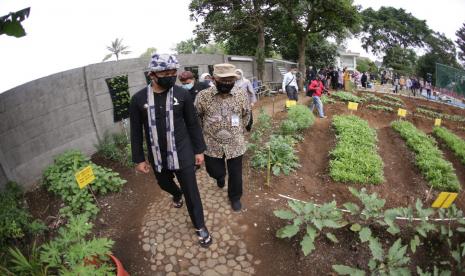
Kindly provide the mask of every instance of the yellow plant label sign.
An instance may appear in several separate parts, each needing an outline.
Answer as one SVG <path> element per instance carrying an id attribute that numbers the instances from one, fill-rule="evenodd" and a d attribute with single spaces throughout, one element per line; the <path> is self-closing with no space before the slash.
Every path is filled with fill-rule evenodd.
<path id="1" fill-rule="evenodd" d="M 441 192 L 438 196 L 436 200 L 433 202 L 432 207 L 435 208 L 449 208 L 456 198 L 458 194 L 457 193 Z"/>
<path id="2" fill-rule="evenodd" d="M 436 119 L 435 120 L 434 126 L 441 126 L 441 124 L 442 120 L 438 118 Z"/>
<path id="3" fill-rule="evenodd" d="M 286 107 L 289 108 L 296 105 L 298 103 L 294 100 L 286 100 Z"/>
<path id="4" fill-rule="evenodd" d="M 398 110 L 398 116 L 402 117 L 406 117 L 407 111 L 407 110 L 400 108 Z"/>
<path id="5" fill-rule="evenodd" d="M 92 182 L 95 178 L 93 171 L 91 166 L 89 165 L 80 171 L 75 174 L 75 177 L 80 189 L 84 188 L 85 187 Z"/>
<path id="6" fill-rule="evenodd" d="M 348 105 L 348 109 L 351 110 L 357 111 L 358 107 L 358 103 L 353 102 L 349 102 Z"/>

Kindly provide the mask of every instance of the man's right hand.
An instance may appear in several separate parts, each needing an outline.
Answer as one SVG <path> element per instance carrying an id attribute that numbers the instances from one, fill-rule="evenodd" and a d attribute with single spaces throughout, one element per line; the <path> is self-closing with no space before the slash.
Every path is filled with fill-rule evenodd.
<path id="1" fill-rule="evenodd" d="M 148 162 L 147 161 L 143 161 L 145 162 L 138 163 L 135 168 L 136 172 L 145 173 L 143 174 L 149 173 L 150 169 L 150 166 Z"/>

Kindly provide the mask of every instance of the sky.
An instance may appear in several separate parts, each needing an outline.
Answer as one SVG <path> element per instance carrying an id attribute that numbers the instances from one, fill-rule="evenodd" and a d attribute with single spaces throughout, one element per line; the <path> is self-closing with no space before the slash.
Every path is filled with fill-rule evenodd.
<path id="1" fill-rule="evenodd" d="M 123 44 L 128 45 L 132 53 L 121 58 L 136 58 L 150 47 L 156 47 L 161 54 L 171 52 L 177 42 L 191 38 L 196 23 L 190 20 L 188 8 L 189 0 L 133 0 L 129 1 L 89 0 L 71 1 L 61 0 L 0 0 L 0 16 L 31 6 L 30 17 L 23 22 L 27 35 L 21 38 L 16 38 L 4 35 L 0 35 L 0 93 L 26 82 L 59 72 L 100 62 L 108 52 L 105 48 L 116 38 L 123 38 Z M 443 2 L 435 0 L 354 0 L 354 3 L 360 5 L 364 8 L 370 7 L 377 9 L 381 6 L 391 6 L 405 9 L 420 19 L 426 20 L 431 29 L 445 33 L 447 37 L 456 40 L 455 33 L 464 22 L 465 0 L 448 0 Z M 375 57 L 363 50 L 357 38 L 347 42 L 348 49 L 354 52 L 360 52 L 362 56 Z"/>

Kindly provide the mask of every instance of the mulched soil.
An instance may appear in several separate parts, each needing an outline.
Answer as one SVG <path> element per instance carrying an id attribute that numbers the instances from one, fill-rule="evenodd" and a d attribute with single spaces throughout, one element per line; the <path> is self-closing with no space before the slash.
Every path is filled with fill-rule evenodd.
<path id="1" fill-rule="evenodd" d="M 349 184 L 333 182 L 329 176 L 329 153 L 335 146 L 335 136 L 330 124 L 332 116 L 336 114 L 350 114 L 344 102 L 325 105 L 326 119 L 317 119 L 314 125 L 304 132 L 304 141 L 297 146 L 298 153 L 302 167 L 290 176 L 272 176 L 270 188 L 265 186 L 266 180 L 265 173 L 252 170 L 248 165 L 249 155 L 244 161 L 244 192 L 243 203 L 246 209 L 241 223 L 249 226 L 245 241 L 250 252 L 263 262 L 256 267 L 257 275 L 332 275 L 331 264 L 343 264 L 365 268 L 370 255 L 367 246 L 358 244 L 358 236 L 346 228 L 334 232 L 340 242 L 334 245 L 322 236 L 317 239 L 315 252 L 305 258 L 300 249 L 301 236 L 283 240 L 275 237 L 276 231 L 286 223 L 275 217 L 271 211 L 281 208 L 285 208 L 287 200 L 277 195 L 280 194 L 303 200 L 321 203 L 336 200 L 340 205 L 348 201 L 357 202 L 348 190 Z M 95 222 L 94 232 L 97 236 L 108 237 L 115 241 L 114 253 L 132 275 L 151 275 L 148 260 L 144 260 L 139 244 L 138 236 L 143 218 L 149 204 L 156 201 L 161 192 L 152 174 L 137 176 L 132 168 L 126 168 L 95 155 L 92 160 L 97 164 L 108 167 L 120 173 L 128 182 L 120 193 L 98 198 L 102 208 Z M 365 186 L 369 192 L 376 192 L 386 199 L 386 207 L 405 206 L 419 198 L 429 205 L 438 193 L 434 191 L 426 201 L 429 187 L 414 164 L 414 157 L 398 134 L 389 127 L 390 122 L 397 119 L 397 114 L 367 109 L 362 106 L 360 110 L 352 113 L 368 121 L 371 127 L 377 129 L 379 152 L 384 161 L 386 182 L 376 186 Z M 27 200 L 34 216 L 41 218 L 51 225 L 57 221 L 55 217 L 60 207 L 60 200 L 41 189 L 37 189 L 27 194 Z M 445 113 L 465 116 L 465 110 L 420 99 L 402 97 L 410 114 L 405 118 L 427 133 L 431 133 L 434 120 L 412 116 L 415 106 L 422 105 L 430 106 Z M 274 119 L 277 123 L 286 116 L 283 110 L 285 95 L 279 95 L 273 99 L 266 97 L 255 106 L 255 113 L 262 107 L 271 114 L 274 100 Z M 440 148 L 444 151 L 446 159 L 452 162 L 462 185 L 465 185 L 465 166 L 447 149 L 440 142 Z M 424 252 L 416 254 L 412 262 L 412 270 L 417 264 L 425 267 L 430 264 L 432 253 Z M 444 121 L 443 125 L 465 139 L 464 123 Z M 457 200 L 458 206 L 463 210 L 465 206 L 465 196 L 462 192 Z M 394 241 L 392 237 L 386 235 L 386 240 L 389 244 Z M 300 101 L 308 105 L 308 98 Z M 380 230 L 381 237 L 388 234 Z M 440 252 L 440 247 L 431 252 Z M 352 183 L 352 187 L 362 187 Z"/>

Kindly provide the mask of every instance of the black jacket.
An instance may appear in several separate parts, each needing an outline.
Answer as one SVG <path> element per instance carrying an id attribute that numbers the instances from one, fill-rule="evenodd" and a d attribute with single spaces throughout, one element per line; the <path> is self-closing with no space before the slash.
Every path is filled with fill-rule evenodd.
<path id="1" fill-rule="evenodd" d="M 193 101 L 195 101 L 195 99 L 198 93 L 201 91 L 210 87 L 209 83 L 205 81 L 201 82 L 196 81 L 194 85 L 189 91 L 189 92 L 191 96 Z"/>
<path id="2" fill-rule="evenodd" d="M 176 85 L 173 92 L 175 100 L 174 111 L 174 132 L 177 152 L 179 161 L 180 169 L 193 165 L 195 162 L 194 154 L 202 154 L 206 149 L 206 147 L 199 121 L 191 96 L 186 90 Z M 145 161 L 143 149 L 143 133 L 145 133 L 149 161 L 154 165 L 154 161 L 149 134 L 147 108 L 148 104 L 147 95 L 147 89 L 146 87 L 139 91 L 132 97 L 129 110 L 130 114 L 132 160 L 135 164 Z M 155 97 L 156 121 L 163 168 L 167 168 L 166 155 L 167 146 L 166 139 L 166 120 L 164 115 L 167 92 L 155 93 Z"/>

